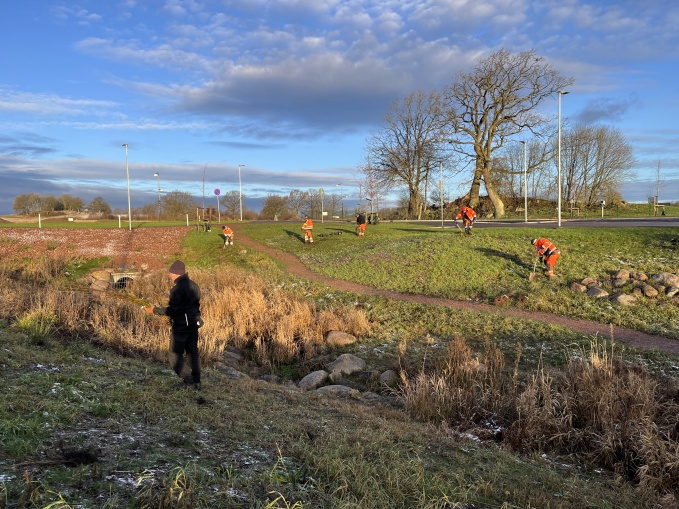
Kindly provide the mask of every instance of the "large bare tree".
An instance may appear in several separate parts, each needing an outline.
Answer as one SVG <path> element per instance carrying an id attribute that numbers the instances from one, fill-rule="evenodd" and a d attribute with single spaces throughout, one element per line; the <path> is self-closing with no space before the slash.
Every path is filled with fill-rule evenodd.
<path id="1" fill-rule="evenodd" d="M 265 220 L 270 220 L 274 219 L 281 220 L 285 220 L 290 219 L 292 216 L 287 198 L 288 197 L 270 194 L 264 199 L 259 218 Z"/>
<path id="2" fill-rule="evenodd" d="M 470 72 L 460 73 L 444 93 L 450 123 L 455 133 L 452 142 L 453 150 L 474 160 L 473 176 L 469 196 L 469 204 L 472 208 L 478 205 L 482 182 L 493 204 L 495 217 L 504 217 L 504 203 L 494 184 L 501 179 L 493 173 L 503 171 L 502 165 L 492 166 L 493 151 L 501 146 L 509 139 L 523 132 L 530 131 L 536 136 L 545 136 L 552 125 L 550 119 L 537 112 L 538 106 L 561 89 L 572 84 L 573 79 L 561 76 L 543 57 L 537 56 L 534 50 L 513 54 L 502 48 L 479 62 Z"/>
<path id="3" fill-rule="evenodd" d="M 368 144 L 367 153 L 370 162 L 366 178 L 374 189 L 385 188 L 401 185 L 407 189 L 408 201 L 406 217 L 421 217 L 424 204 L 423 191 L 430 170 L 436 168 L 443 157 L 443 147 L 447 137 L 447 125 L 442 106 L 441 94 L 437 92 L 426 93 L 419 91 L 406 96 L 402 101 L 395 101 L 385 118 L 386 126 L 378 132 L 372 134 Z"/>
<path id="4" fill-rule="evenodd" d="M 289 206 L 291 210 L 295 217 L 301 217 L 301 210 L 304 206 L 304 204 L 307 200 L 306 192 L 302 191 L 298 189 L 293 189 L 289 194 L 287 198 Z"/>

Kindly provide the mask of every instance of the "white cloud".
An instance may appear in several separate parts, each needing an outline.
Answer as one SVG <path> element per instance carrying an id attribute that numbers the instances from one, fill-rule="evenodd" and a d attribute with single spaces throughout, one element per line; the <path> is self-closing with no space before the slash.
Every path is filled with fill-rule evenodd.
<path id="1" fill-rule="evenodd" d="M 76 116 L 81 115 L 110 115 L 112 110 L 118 106 L 116 102 L 105 100 L 81 99 L 74 99 L 58 96 L 54 94 L 44 94 L 13 91 L 5 88 L 0 88 L 0 111 L 16 113 L 24 113 L 44 117 L 58 115 Z"/>

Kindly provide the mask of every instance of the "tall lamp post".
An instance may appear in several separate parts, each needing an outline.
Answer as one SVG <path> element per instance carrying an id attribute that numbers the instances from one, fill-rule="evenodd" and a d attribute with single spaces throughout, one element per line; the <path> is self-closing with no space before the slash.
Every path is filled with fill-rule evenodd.
<path id="1" fill-rule="evenodd" d="M 345 219 L 344 218 L 343 200 L 344 198 L 342 191 L 342 185 L 343 184 L 339 183 L 335 186 L 340 188 L 341 204 L 341 220 Z"/>
<path id="2" fill-rule="evenodd" d="M 439 188 L 440 198 L 441 220 L 441 226 L 443 230 L 444 224 L 444 207 L 443 188 L 444 190 L 443 181 L 443 174 L 442 163 L 440 160 L 440 184 Z"/>
<path id="3" fill-rule="evenodd" d="M 242 193 L 241 172 L 241 167 L 243 167 L 246 165 L 240 164 L 238 165 L 239 183 L 239 198 L 240 218 L 241 223 L 243 219 L 242 206 Z"/>
<path id="4" fill-rule="evenodd" d="M 561 199 L 562 193 L 561 170 L 561 96 L 570 93 L 567 91 L 560 90 L 558 93 L 558 147 L 557 152 L 558 180 L 558 189 L 557 208 L 558 220 L 557 225 L 559 229 L 561 226 Z"/>
<path id="5" fill-rule="evenodd" d="M 528 223 L 528 213 L 527 208 L 528 210 L 527 199 L 527 141 L 520 141 L 523 145 L 524 153 L 524 222 Z"/>
<path id="6" fill-rule="evenodd" d="M 158 201 L 157 205 L 158 221 L 160 221 L 160 194 L 162 190 L 161 191 L 159 180 L 159 172 L 156 172 L 152 175 L 157 178 L 158 186 Z"/>
<path id="7" fill-rule="evenodd" d="M 129 230 L 132 231 L 131 216 L 131 212 L 130 189 L 130 178 L 129 174 L 128 151 L 128 143 L 121 145 L 125 147 L 126 161 L 127 186 L 128 210 L 128 218 Z"/>

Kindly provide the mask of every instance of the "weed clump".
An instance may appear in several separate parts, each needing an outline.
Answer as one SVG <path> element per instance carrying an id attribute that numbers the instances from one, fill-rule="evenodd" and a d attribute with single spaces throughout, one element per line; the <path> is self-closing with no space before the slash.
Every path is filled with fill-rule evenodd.
<path id="1" fill-rule="evenodd" d="M 412 374 L 403 373 L 402 395 L 409 413 L 419 419 L 444 423 L 458 429 L 488 437 L 488 427 L 500 424 L 502 429 L 491 430 L 491 435 L 517 452 L 548 452 L 579 456 L 592 464 L 607 469 L 658 492 L 679 492 L 679 446 L 676 417 L 679 411 L 676 395 L 677 388 L 664 385 L 641 367 L 627 363 L 614 354 L 614 343 L 593 342 L 589 350 L 571 358 L 564 368 L 548 370 L 541 361 L 538 371 L 523 383 L 503 372 L 502 353 L 488 345 L 484 354 L 475 355 L 463 339 L 457 337 L 450 343 L 446 359 Z"/>

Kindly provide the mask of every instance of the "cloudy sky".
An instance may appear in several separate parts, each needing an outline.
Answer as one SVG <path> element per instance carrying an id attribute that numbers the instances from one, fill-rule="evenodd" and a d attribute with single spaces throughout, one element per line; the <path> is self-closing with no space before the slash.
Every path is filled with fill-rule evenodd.
<path id="1" fill-rule="evenodd" d="M 679 3 L 674 0 L 235 0 L 18 0 L 4 2 L 0 22 L 0 213 L 11 213 L 15 196 L 25 193 L 78 195 L 87 202 L 101 195 L 114 207 L 127 208 L 126 154 L 123 144 L 127 143 L 132 207 L 155 202 L 158 185 L 165 191 L 185 191 L 214 201 L 214 188 L 223 193 L 239 189 L 238 164 L 246 206 L 256 209 L 266 194 L 287 194 L 292 188 L 342 190 L 350 205 L 358 196 L 356 167 L 363 163 L 366 138 L 380 127 L 391 103 L 416 90 L 441 89 L 480 59 L 501 48 L 514 52 L 534 50 L 564 75 L 574 77 L 574 84 L 562 99 L 562 120 L 619 127 L 635 151 L 638 180 L 622 190 L 628 201 L 643 201 L 655 193 L 660 165 L 661 201 L 679 200 L 679 64 Z M 452 177 L 445 184 L 453 195 L 462 182 Z M 557 115 L 557 97 L 543 113 Z"/>

